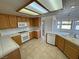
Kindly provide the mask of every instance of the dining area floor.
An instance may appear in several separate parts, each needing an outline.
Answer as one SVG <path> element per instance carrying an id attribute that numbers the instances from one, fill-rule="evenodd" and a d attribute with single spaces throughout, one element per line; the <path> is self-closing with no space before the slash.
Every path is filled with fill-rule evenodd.
<path id="1" fill-rule="evenodd" d="M 23 59 L 68 59 L 57 47 L 46 43 L 40 39 L 33 39 L 27 42 L 20 46 L 22 47 L 20 47 L 21 57 Z"/>

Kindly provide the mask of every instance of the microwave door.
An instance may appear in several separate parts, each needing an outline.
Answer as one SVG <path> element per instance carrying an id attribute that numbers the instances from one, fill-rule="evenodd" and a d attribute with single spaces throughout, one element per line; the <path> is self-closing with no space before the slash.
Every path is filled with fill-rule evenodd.
<path id="1" fill-rule="evenodd" d="M 18 27 L 26 27 L 27 25 L 27 23 L 25 22 L 18 22 Z"/>

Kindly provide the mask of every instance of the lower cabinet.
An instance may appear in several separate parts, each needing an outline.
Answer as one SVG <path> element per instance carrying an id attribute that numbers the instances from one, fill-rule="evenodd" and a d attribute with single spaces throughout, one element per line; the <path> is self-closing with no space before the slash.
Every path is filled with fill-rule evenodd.
<path id="1" fill-rule="evenodd" d="M 79 52 L 78 48 L 79 47 L 70 42 L 66 40 L 65 41 L 65 48 L 64 52 L 69 58 L 70 59 L 78 59 L 79 55 L 79 53 L 77 52 Z"/>
<path id="2" fill-rule="evenodd" d="M 34 31 L 34 38 L 38 39 L 38 32 L 36 31 Z"/>
<path id="3" fill-rule="evenodd" d="M 19 49 L 16 50 L 12 52 L 6 56 L 1 59 L 21 59 L 21 57 Z"/>
<path id="4" fill-rule="evenodd" d="M 56 35 L 56 45 L 66 56 L 70 59 L 79 59 L 79 46 L 78 46 L 75 44 L 71 42 L 66 39 L 65 39 L 58 35 Z"/>
<path id="5" fill-rule="evenodd" d="M 57 35 L 56 36 L 56 46 L 62 51 L 64 51 L 64 45 L 65 41 L 64 43 L 65 40 L 61 37 Z"/>
<path id="6" fill-rule="evenodd" d="M 33 39 L 34 37 L 34 32 L 29 32 L 30 39 Z"/>
<path id="7" fill-rule="evenodd" d="M 37 39 L 41 37 L 41 35 L 40 31 L 34 31 L 29 33 L 30 39 L 36 38 Z"/>
<path id="8" fill-rule="evenodd" d="M 11 38 L 18 44 L 21 45 L 22 43 L 21 37 L 22 36 L 18 35 Z"/>

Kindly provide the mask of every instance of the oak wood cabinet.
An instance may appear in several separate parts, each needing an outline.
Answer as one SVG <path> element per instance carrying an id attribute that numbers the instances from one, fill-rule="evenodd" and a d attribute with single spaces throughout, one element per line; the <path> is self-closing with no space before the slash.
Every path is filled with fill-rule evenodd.
<path id="1" fill-rule="evenodd" d="M 0 15 L 0 29 L 9 28 L 9 20 L 8 15 Z"/>
<path id="2" fill-rule="evenodd" d="M 40 23 L 40 18 L 39 17 L 35 18 L 23 17 L 11 15 L 0 14 L 0 29 L 13 28 L 17 28 L 18 26 L 18 22 L 26 22 L 27 23 L 29 27 L 39 27 L 41 22 Z"/>
<path id="3" fill-rule="evenodd" d="M 34 25 L 32 18 L 28 18 L 30 19 L 29 22 L 29 27 L 33 27 L 33 23 Z"/>
<path id="4" fill-rule="evenodd" d="M 41 37 L 41 35 L 40 31 L 34 31 L 29 33 L 30 39 L 36 38 L 37 39 Z"/>
<path id="5" fill-rule="evenodd" d="M 21 57 L 19 49 L 16 49 L 16 50 L 12 52 L 6 56 L 1 59 L 21 59 Z"/>
<path id="6" fill-rule="evenodd" d="M 69 58 L 70 59 L 78 59 L 79 57 L 79 47 L 76 45 L 66 40 L 65 41 L 65 48 L 64 52 Z"/>
<path id="7" fill-rule="evenodd" d="M 33 39 L 34 37 L 34 32 L 29 32 L 30 39 Z"/>
<path id="8" fill-rule="evenodd" d="M 18 17 L 17 16 L 18 22 L 26 22 L 27 21 L 25 17 Z"/>
<path id="9" fill-rule="evenodd" d="M 62 51 L 64 51 L 64 48 L 65 40 L 61 37 L 57 35 L 56 36 L 56 46 Z"/>
<path id="10" fill-rule="evenodd" d="M 18 35 L 11 38 L 18 44 L 21 45 L 22 43 L 21 37 L 22 36 Z"/>
<path id="11" fill-rule="evenodd" d="M 18 22 L 21 22 L 22 21 L 21 17 L 17 17 Z"/>
<path id="12" fill-rule="evenodd" d="M 33 26 L 38 27 L 40 26 L 40 18 L 33 18 L 33 22 L 34 22 Z"/>
<path id="13" fill-rule="evenodd" d="M 29 23 L 30 23 L 30 27 L 39 27 L 41 22 L 39 21 L 41 21 L 40 18 L 30 18 Z"/>
<path id="14" fill-rule="evenodd" d="M 65 39 L 58 35 L 56 35 L 56 45 L 66 56 L 70 59 L 79 59 L 79 46 L 78 46 L 75 44 L 71 42 L 66 39 Z"/>
<path id="15" fill-rule="evenodd" d="M 30 41 L 32 38 L 33 40 L 32 32 L 29 32 Z"/>
<path id="16" fill-rule="evenodd" d="M 17 28 L 18 26 L 17 22 L 18 24 L 18 22 L 16 18 L 16 16 L 9 16 L 9 18 L 10 26 L 9 24 L 10 28 Z"/>
<path id="17" fill-rule="evenodd" d="M 34 21 L 34 26 L 37 27 L 41 26 L 40 25 L 40 18 L 34 18 L 33 23 Z"/>
<path id="18" fill-rule="evenodd" d="M 38 32 L 36 31 L 34 31 L 34 38 L 38 39 Z"/>

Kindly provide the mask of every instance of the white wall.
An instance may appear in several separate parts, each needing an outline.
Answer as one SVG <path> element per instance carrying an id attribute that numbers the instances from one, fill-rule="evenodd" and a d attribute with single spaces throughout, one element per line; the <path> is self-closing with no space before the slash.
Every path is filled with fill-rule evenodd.
<path id="1" fill-rule="evenodd" d="M 45 33 L 44 34 L 44 38 L 46 35 L 46 33 L 52 33 L 52 28 L 53 30 L 52 26 L 53 28 L 52 22 L 53 24 L 53 16 L 46 16 L 48 17 L 43 17 L 41 18 L 41 22 L 44 22 L 45 28 L 44 26 Z"/>
<path id="2" fill-rule="evenodd" d="M 64 8 L 58 12 L 56 13 L 51 13 L 53 14 L 49 13 L 51 14 L 45 15 L 44 17 L 40 18 L 45 21 L 45 26 L 46 24 L 45 29 L 45 33 L 47 33 L 52 32 L 52 33 L 56 32 L 60 32 L 69 33 L 74 35 L 75 34 L 79 34 L 79 31 L 77 31 L 73 28 L 75 28 L 75 22 L 74 24 L 75 20 L 79 20 L 79 0 L 63 0 L 64 2 Z M 73 21 L 72 28 L 71 30 L 58 30 L 57 27 L 57 21 L 59 20 L 72 20 Z M 71 7 L 74 6 L 74 8 Z M 50 15 L 52 16 L 49 16 Z"/>

